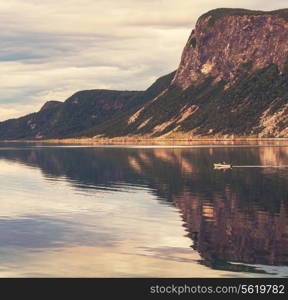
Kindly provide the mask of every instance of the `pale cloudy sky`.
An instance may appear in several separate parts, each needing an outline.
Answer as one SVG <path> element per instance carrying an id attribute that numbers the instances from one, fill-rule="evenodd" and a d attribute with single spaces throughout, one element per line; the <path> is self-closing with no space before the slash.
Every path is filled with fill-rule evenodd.
<path id="1" fill-rule="evenodd" d="M 37 111 L 47 100 L 58 100 L 63 101 L 73 93 L 79 90 L 101 88 L 127 90 L 142 90 L 147 88 L 155 79 L 176 69 L 179 63 L 182 50 L 190 33 L 193 28 L 198 17 L 209 10 L 221 7 L 237 7 L 264 10 L 278 9 L 288 7 L 288 0 L 244 0 L 240 1 L 228 0 L 89 0 L 0 0 L 0 71 L 0 121 L 6 119 L 20 116 L 30 112 Z"/>

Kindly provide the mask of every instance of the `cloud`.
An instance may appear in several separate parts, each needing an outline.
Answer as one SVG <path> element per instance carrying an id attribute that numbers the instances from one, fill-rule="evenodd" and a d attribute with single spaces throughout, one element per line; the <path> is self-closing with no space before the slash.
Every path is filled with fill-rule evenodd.
<path id="1" fill-rule="evenodd" d="M 25 0 L 11 0 L 0 3 L 0 24 L 1 28 L 0 37 L 1 42 L 0 55 L 0 120 L 20 116 L 39 109 L 45 101 L 53 99 L 63 101 L 70 95 L 78 90 L 100 88 L 134 90 L 145 89 L 158 77 L 176 69 L 180 59 L 182 50 L 191 31 L 200 15 L 211 9 L 219 7 L 238 7 L 233 0 L 205 0 L 199 1 L 183 0 L 179 3 L 172 0 L 112 0 L 108 1 L 100 0 Z M 241 6 L 247 8 L 268 10 L 286 7 L 285 1 L 277 0 L 272 3 L 266 0 L 251 1 L 243 0 Z"/>

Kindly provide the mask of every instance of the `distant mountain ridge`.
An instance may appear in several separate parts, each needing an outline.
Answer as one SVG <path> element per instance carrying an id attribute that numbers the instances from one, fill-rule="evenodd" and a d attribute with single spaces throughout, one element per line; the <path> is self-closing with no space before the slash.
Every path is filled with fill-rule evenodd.
<path id="1" fill-rule="evenodd" d="M 149 88 L 145 91 L 123 91 L 101 90 L 89 90 L 77 92 L 70 97 L 65 102 L 53 101 L 49 101 L 45 103 L 39 111 L 17 119 L 11 119 L 0 123 L 0 139 L 14 140 L 21 139 L 38 139 L 61 138 L 73 137 L 81 132 L 99 125 L 105 121 L 109 121 L 117 114 L 124 114 L 135 107 L 139 107 L 149 99 L 153 98 L 157 95 L 164 89 L 168 87 L 175 73 L 174 72 L 159 79 Z"/>
<path id="2" fill-rule="evenodd" d="M 130 138 L 142 138 L 189 139 L 195 137 L 223 137 L 227 138 L 242 137 L 288 137 L 288 8 L 269 12 L 222 8 L 210 11 L 200 17 L 185 46 L 178 69 L 174 72 L 162 77 L 145 91 L 128 92 L 97 90 L 77 92 L 63 103 L 53 102 L 47 103 L 39 112 L 17 119 L 0 122 L 0 139 L 35 139 L 78 137 L 113 138 L 121 137 Z"/>

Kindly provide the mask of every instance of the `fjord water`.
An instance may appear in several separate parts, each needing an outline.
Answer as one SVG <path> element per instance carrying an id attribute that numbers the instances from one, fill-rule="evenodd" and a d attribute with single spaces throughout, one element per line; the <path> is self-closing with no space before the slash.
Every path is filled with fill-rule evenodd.
<path id="1" fill-rule="evenodd" d="M 2 143 L 0 149 L 0 277 L 221 277 L 288 277 L 288 221 L 287 216 L 288 186 L 288 146 L 252 146 L 199 145 L 181 147 L 109 146 L 50 146 L 30 144 Z M 213 170 L 213 162 L 228 161 L 238 166 L 229 170 Z"/>

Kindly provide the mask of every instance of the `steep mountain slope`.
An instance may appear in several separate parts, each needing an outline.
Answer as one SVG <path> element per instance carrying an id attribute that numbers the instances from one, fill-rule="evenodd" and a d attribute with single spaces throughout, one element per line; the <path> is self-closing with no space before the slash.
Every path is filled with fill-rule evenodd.
<path id="1" fill-rule="evenodd" d="M 287 136 L 288 114 L 287 102 L 288 98 L 288 71 L 280 74 L 277 65 L 271 65 L 252 74 L 244 73 L 237 83 L 225 90 L 225 82 L 213 83 L 213 78 L 208 78 L 198 85 L 193 85 L 184 90 L 176 86 L 171 86 L 165 94 L 147 104 L 131 116 L 126 117 L 126 126 L 122 126 L 115 131 L 112 126 L 104 128 L 105 122 L 92 133 L 115 138 L 115 133 L 119 132 L 119 136 L 124 135 L 131 135 L 153 137 L 189 138 L 195 136 L 226 136 L 283 137 Z"/>
<path id="2" fill-rule="evenodd" d="M 252 11 L 239 9 L 219 9 L 209 12 L 199 18 L 195 28 L 192 32 L 184 49 L 180 65 L 170 87 L 156 98 L 151 100 L 133 114 L 126 117 L 126 123 L 121 125 L 116 131 L 107 123 L 86 134 L 104 137 L 125 136 L 129 135 L 134 136 L 176 138 L 190 138 L 194 136 L 222 136 L 229 137 L 242 136 L 265 137 L 288 137 L 288 74 L 287 70 L 288 50 L 288 9 L 269 12 Z"/>
<path id="3" fill-rule="evenodd" d="M 223 80 L 231 86 L 239 76 L 239 71 L 244 68 L 248 69 L 252 72 L 268 66 L 272 64 L 278 65 L 280 71 L 284 71 L 284 67 L 287 61 L 288 21 L 288 10 L 281 10 L 270 12 L 263 12 L 238 9 L 218 9 L 209 12 L 200 17 L 195 28 L 192 32 L 184 49 L 181 62 L 176 75 L 173 81 L 176 85 L 186 88 L 209 76 L 213 77 L 217 81 Z"/>

